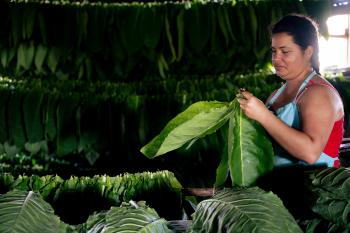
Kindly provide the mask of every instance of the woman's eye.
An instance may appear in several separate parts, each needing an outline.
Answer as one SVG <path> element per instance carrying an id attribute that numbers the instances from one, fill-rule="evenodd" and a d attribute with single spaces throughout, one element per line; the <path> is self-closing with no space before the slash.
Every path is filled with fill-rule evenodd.
<path id="1" fill-rule="evenodd" d="M 282 51 L 283 54 L 287 54 L 291 51 Z"/>

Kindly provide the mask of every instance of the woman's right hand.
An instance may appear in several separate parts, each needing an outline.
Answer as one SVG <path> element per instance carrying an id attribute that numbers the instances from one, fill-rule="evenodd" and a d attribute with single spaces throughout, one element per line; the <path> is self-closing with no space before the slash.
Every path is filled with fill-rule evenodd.
<path id="1" fill-rule="evenodd" d="M 248 117 L 261 123 L 266 115 L 270 112 L 262 101 L 256 97 L 251 93 L 243 90 L 236 96 L 241 108 L 247 117 Z"/>

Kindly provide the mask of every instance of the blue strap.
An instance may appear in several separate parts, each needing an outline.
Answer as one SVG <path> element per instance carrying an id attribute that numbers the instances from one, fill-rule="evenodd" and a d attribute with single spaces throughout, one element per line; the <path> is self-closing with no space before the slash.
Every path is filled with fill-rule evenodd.
<path id="1" fill-rule="evenodd" d="M 275 94 L 266 105 L 267 108 L 269 109 L 274 103 L 281 94 L 282 94 L 286 87 L 287 86 L 286 83 L 281 87 L 279 88 Z"/>
<path id="2" fill-rule="evenodd" d="M 278 98 L 283 92 L 287 86 L 288 83 L 287 82 L 280 88 L 279 88 L 275 94 L 266 105 L 267 108 L 270 108 Z M 303 82 L 299 88 L 297 93 L 293 101 L 294 101 L 297 96 L 298 96 L 300 92 L 304 90 L 308 83 L 316 74 L 317 73 L 313 70 L 307 77 Z"/>

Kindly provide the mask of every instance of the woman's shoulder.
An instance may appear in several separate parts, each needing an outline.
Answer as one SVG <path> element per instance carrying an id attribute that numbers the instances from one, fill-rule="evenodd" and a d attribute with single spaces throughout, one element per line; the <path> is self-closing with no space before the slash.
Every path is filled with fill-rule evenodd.
<path id="1" fill-rule="evenodd" d="M 335 89 L 333 85 L 327 80 L 321 76 L 320 75 L 316 75 L 312 80 L 310 80 L 307 86 L 307 87 L 314 86 L 324 86 L 329 87 L 333 89 Z"/>
<path id="2" fill-rule="evenodd" d="M 297 102 L 301 105 L 305 104 L 309 107 L 313 107 L 322 109 L 325 108 L 330 110 L 332 108 L 341 115 L 342 110 L 343 112 L 342 102 L 341 98 L 339 94 L 332 84 L 325 79 L 320 76 L 317 76 L 311 80 L 308 84 L 306 88 L 303 92 L 298 98 Z"/>

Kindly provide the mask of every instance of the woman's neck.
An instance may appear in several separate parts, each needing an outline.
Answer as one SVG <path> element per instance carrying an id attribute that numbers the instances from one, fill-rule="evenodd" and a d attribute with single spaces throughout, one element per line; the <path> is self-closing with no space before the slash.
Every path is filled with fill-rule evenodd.
<path id="1" fill-rule="evenodd" d="M 289 93 L 296 93 L 299 89 L 302 84 L 309 75 L 313 70 L 312 68 L 308 69 L 305 69 L 293 79 L 287 81 L 287 85 L 286 92 Z"/>
<path id="2" fill-rule="evenodd" d="M 289 80 L 287 80 L 287 84 L 290 88 L 294 89 L 295 88 L 299 88 L 302 83 L 306 80 L 309 75 L 313 70 L 312 68 L 308 69 L 305 69 L 301 72 L 294 78 Z"/>

